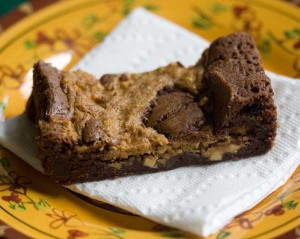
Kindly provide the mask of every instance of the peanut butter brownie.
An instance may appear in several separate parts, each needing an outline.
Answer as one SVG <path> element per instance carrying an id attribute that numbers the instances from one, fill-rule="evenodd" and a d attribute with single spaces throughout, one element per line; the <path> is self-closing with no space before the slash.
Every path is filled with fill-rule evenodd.
<path id="1" fill-rule="evenodd" d="M 203 164 L 220 161 L 238 159 L 262 154 L 271 149 L 276 133 L 277 122 L 276 117 L 276 108 L 272 99 L 273 93 L 270 81 L 264 72 L 258 51 L 252 38 L 244 33 L 235 33 L 215 40 L 194 66 L 186 67 L 177 62 L 150 72 L 139 74 L 107 74 L 98 79 L 87 73 L 80 71 L 70 72 L 60 71 L 41 61 L 34 64 L 34 82 L 33 91 L 27 106 L 27 113 L 35 122 L 37 129 L 37 143 L 41 160 L 46 174 L 61 184 L 100 180 L 130 175 L 141 174 L 168 170 L 183 166 Z"/>

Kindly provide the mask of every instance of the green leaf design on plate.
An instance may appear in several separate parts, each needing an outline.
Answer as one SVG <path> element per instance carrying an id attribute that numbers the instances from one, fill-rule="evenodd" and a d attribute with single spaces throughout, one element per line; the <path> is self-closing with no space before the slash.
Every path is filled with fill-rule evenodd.
<path id="1" fill-rule="evenodd" d="M 291 200 L 287 202 L 282 205 L 289 210 L 292 210 L 296 208 L 298 204 L 298 201 L 294 200 Z"/>
<path id="2" fill-rule="evenodd" d="M 145 4 L 142 6 L 146 9 L 150 11 L 154 11 L 159 10 L 159 7 L 157 5 L 149 3 L 150 4 Z"/>
<path id="3" fill-rule="evenodd" d="M 287 39 L 292 39 L 296 36 L 293 31 L 285 31 L 284 34 Z"/>
<path id="4" fill-rule="evenodd" d="M 212 13 L 216 13 L 216 14 L 224 12 L 228 10 L 227 6 L 220 3 L 214 3 L 214 4 L 210 6 L 210 9 Z"/>
<path id="5" fill-rule="evenodd" d="M 269 57 L 272 50 L 272 43 L 270 38 L 266 36 L 267 37 L 265 37 L 257 44 L 258 48 L 262 54 L 263 56 L 263 57 L 267 58 Z"/>
<path id="6" fill-rule="evenodd" d="M 93 34 L 93 38 L 98 39 L 96 40 L 102 41 L 107 35 L 107 33 L 105 32 L 96 32 Z"/>
<path id="7" fill-rule="evenodd" d="M 17 204 L 18 208 L 19 209 L 23 211 L 27 210 L 26 209 L 26 208 L 23 202 L 21 202 Z"/>
<path id="8" fill-rule="evenodd" d="M 46 200 L 42 199 L 41 199 L 36 203 L 41 207 L 50 207 L 50 205 Z"/>
<path id="9" fill-rule="evenodd" d="M 136 0 L 123 0 L 122 15 L 125 16 L 129 14 L 132 8 L 132 6 L 135 1 Z"/>
<path id="10" fill-rule="evenodd" d="M 193 19 L 192 20 L 192 25 L 197 28 L 200 28 L 206 30 L 210 29 L 212 27 L 211 23 L 206 17 L 202 16 L 199 15 L 199 16 Z"/>
<path id="11" fill-rule="evenodd" d="M 115 228 L 110 228 L 110 229 L 113 233 L 118 235 L 122 235 L 126 233 L 126 231 L 121 229 Z"/>
<path id="12" fill-rule="evenodd" d="M 300 36 L 300 30 L 299 28 L 295 28 L 291 30 L 284 31 L 284 35 L 286 39 L 294 39 Z"/>
<path id="13" fill-rule="evenodd" d="M 26 49 L 33 49 L 37 46 L 36 45 L 35 41 L 31 40 L 25 40 L 24 45 Z"/>
<path id="14" fill-rule="evenodd" d="M 86 29 L 90 28 L 99 20 L 96 14 L 92 13 L 91 13 L 87 15 L 86 15 L 82 21 L 81 25 L 85 28 L 88 28 Z"/>
<path id="15" fill-rule="evenodd" d="M 224 239 L 231 235 L 232 234 L 228 231 L 222 231 L 217 235 L 216 239 Z"/>

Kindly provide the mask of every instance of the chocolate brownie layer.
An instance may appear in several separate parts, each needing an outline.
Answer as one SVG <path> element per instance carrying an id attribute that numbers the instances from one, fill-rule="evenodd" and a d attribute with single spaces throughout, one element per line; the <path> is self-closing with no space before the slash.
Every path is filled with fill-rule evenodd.
<path id="1" fill-rule="evenodd" d="M 27 114 L 34 119 L 37 128 L 37 141 L 40 157 L 46 174 L 62 184 L 99 180 L 123 176 L 168 170 L 178 167 L 253 156 L 267 152 L 272 146 L 276 132 L 276 108 L 272 99 L 273 93 L 270 82 L 263 70 L 260 58 L 253 39 L 245 33 L 236 33 L 218 39 L 205 51 L 197 64 L 187 68 L 177 62 L 150 72 L 139 74 L 109 74 L 98 79 L 82 71 L 68 72 L 60 71 L 41 61 L 37 62 L 34 67 L 34 83 L 32 95 L 27 106 Z"/>

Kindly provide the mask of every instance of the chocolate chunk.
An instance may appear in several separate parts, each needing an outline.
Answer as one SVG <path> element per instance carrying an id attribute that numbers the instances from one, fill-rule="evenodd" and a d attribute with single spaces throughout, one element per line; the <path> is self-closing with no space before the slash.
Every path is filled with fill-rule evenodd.
<path id="1" fill-rule="evenodd" d="M 114 74 L 106 74 L 102 76 L 99 81 L 100 81 L 100 83 L 104 86 L 105 86 L 113 80 L 113 78 L 114 78 L 118 75 Z"/>
<path id="2" fill-rule="evenodd" d="M 120 81 L 123 81 L 124 82 L 129 80 L 128 76 L 125 74 L 121 74 L 120 77 Z"/>
<path id="3" fill-rule="evenodd" d="M 168 116 L 168 115 L 173 114 L 185 105 L 188 104 L 193 101 L 193 97 L 189 94 L 180 92 L 170 92 L 172 93 L 168 93 L 160 95 L 158 97 L 156 100 L 155 106 L 153 107 L 151 112 L 148 116 L 147 118 L 148 118 L 146 125 L 150 127 L 154 127 Z"/>
<path id="4" fill-rule="evenodd" d="M 192 131 L 199 130 L 201 126 L 204 122 L 204 116 L 202 111 L 197 102 L 195 102 L 193 97 L 191 94 L 182 92 L 172 92 L 158 96 L 157 101 L 155 105 L 150 113 L 146 122 L 146 126 L 155 128 L 158 132 L 166 135 L 171 138 L 177 138 L 181 136 L 189 134 Z"/>
<path id="5" fill-rule="evenodd" d="M 71 109 L 68 102 L 68 98 L 61 88 L 60 84 L 62 77 L 61 72 L 56 69 L 52 67 L 48 64 L 41 61 L 38 61 L 35 65 L 33 74 L 34 80 L 34 84 L 33 88 L 34 94 L 39 95 L 38 97 L 35 97 L 34 105 L 36 114 L 38 115 L 37 118 L 42 118 L 47 119 L 50 117 L 54 117 L 65 118 L 69 119 L 72 117 L 73 109 Z"/>
<path id="6" fill-rule="evenodd" d="M 83 130 L 82 135 L 83 141 L 86 143 L 93 143 L 102 139 L 105 137 L 105 133 L 101 128 L 101 124 L 99 120 L 93 119 L 91 119 L 87 121 Z"/>

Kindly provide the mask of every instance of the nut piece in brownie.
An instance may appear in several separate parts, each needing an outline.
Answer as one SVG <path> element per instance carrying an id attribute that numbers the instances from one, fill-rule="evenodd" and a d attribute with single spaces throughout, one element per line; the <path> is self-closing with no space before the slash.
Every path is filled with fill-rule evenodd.
<path id="1" fill-rule="evenodd" d="M 62 184 L 90 181 L 168 170 L 183 166 L 203 164 L 218 161 L 238 159 L 262 154 L 271 149 L 276 133 L 276 108 L 272 99 L 273 93 L 270 81 L 264 72 L 259 54 L 252 38 L 244 33 L 235 33 L 218 39 L 204 52 L 201 58 L 194 66 L 186 67 L 177 62 L 143 74 L 113 74 L 105 75 L 98 79 L 87 73 L 80 71 L 70 72 L 60 71 L 41 61 L 34 64 L 34 83 L 32 95 L 27 105 L 27 113 L 35 122 L 37 129 L 37 142 L 39 154 L 45 173 Z"/>

